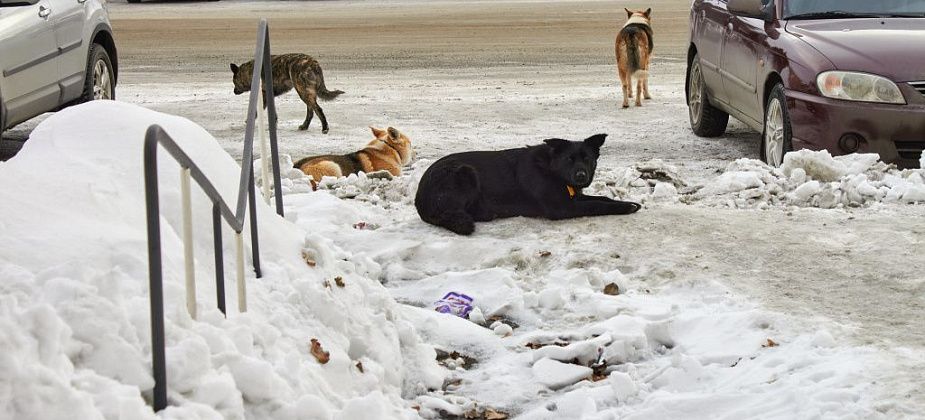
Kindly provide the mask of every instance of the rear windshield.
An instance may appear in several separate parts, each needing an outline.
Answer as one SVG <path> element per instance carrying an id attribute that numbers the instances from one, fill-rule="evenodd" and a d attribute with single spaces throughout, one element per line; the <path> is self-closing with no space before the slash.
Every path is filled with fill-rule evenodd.
<path id="1" fill-rule="evenodd" d="M 841 12 L 856 13 L 860 15 L 882 15 L 886 16 L 897 15 L 925 15 L 925 0 L 785 0 L 783 4 L 784 8 L 784 18 L 805 14 L 813 14 L 831 12 Z"/>

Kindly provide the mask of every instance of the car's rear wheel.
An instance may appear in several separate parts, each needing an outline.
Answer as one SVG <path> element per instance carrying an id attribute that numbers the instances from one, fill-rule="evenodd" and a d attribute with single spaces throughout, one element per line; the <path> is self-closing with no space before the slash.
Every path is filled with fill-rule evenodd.
<path id="1" fill-rule="evenodd" d="M 109 100 L 115 99 L 115 76 L 110 58 L 106 50 L 102 45 L 93 43 L 90 48 L 85 80 L 84 93 L 82 97 L 83 102 L 102 99 Z"/>
<path id="2" fill-rule="evenodd" d="M 142 1 L 140 0 L 127 0 L 128 3 L 139 3 Z"/>
<path id="3" fill-rule="evenodd" d="M 695 55 L 688 69 L 687 92 L 687 100 L 691 127 L 694 133 L 701 137 L 716 137 L 722 135 L 725 131 L 728 123 L 729 115 L 711 105 L 709 101 L 698 55 Z"/>
<path id="4" fill-rule="evenodd" d="M 783 85 L 778 82 L 772 89 L 765 107 L 764 128 L 762 135 L 761 157 L 764 162 L 777 168 L 783 163 L 783 159 L 786 153 L 793 150 L 791 139 L 792 135 L 790 119 L 787 111 Z"/>

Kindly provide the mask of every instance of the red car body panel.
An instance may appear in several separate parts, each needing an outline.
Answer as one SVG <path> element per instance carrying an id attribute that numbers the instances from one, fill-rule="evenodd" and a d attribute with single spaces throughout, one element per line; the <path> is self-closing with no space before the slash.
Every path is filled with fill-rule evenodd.
<path id="1" fill-rule="evenodd" d="M 882 18 L 806 20 L 765 20 L 735 16 L 728 12 L 725 0 L 694 0 L 691 7 L 689 63 L 695 53 L 699 56 L 706 89 L 711 104 L 760 132 L 763 128 L 764 107 L 771 89 L 778 82 L 783 84 L 792 128 L 793 148 L 825 149 L 836 155 L 847 152 L 838 144 L 843 135 L 854 134 L 863 138 L 858 151 L 879 153 L 884 161 L 896 163 L 904 167 L 917 167 L 921 151 L 925 146 L 925 92 L 918 91 L 907 82 L 925 81 L 925 48 L 916 47 L 925 44 L 925 18 Z M 817 75 L 828 70 L 859 71 L 883 76 L 895 82 L 906 100 L 906 105 L 857 102 L 826 98 L 821 95 L 816 84 Z M 775 16 L 781 16 L 782 1 L 777 1 Z"/>

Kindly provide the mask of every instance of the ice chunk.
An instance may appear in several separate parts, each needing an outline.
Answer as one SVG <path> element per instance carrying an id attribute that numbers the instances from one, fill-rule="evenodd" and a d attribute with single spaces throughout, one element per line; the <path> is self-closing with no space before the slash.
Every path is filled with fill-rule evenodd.
<path id="1" fill-rule="evenodd" d="M 548 358 L 544 358 L 534 363 L 532 370 L 534 376 L 538 382 L 554 390 L 573 384 L 585 378 L 589 377 L 593 373 L 592 369 L 584 366 L 563 363 Z"/>

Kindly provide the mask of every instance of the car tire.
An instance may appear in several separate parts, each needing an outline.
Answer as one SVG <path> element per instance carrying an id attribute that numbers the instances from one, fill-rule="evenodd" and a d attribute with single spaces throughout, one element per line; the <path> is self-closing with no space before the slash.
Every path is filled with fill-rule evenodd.
<path id="1" fill-rule="evenodd" d="M 783 85 L 779 82 L 772 88 L 765 106 L 764 119 L 760 154 L 763 161 L 772 167 L 778 167 L 782 164 L 785 154 L 793 150 L 791 124 L 787 108 Z"/>
<path id="2" fill-rule="evenodd" d="M 128 3 L 139 3 L 142 1 L 140 0 L 127 0 Z"/>
<path id="3" fill-rule="evenodd" d="M 699 55 L 695 55 L 688 68 L 687 81 L 687 102 L 689 110 L 689 117 L 691 128 L 696 135 L 702 137 L 716 137 L 724 134 L 728 123 L 729 114 L 711 105 L 703 78 L 699 59 Z"/>
<path id="4" fill-rule="evenodd" d="M 115 75 L 109 55 L 102 45 L 95 43 L 91 45 L 88 55 L 89 59 L 87 65 L 83 94 L 80 102 L 86 102 L 99 99 L 115 99 Z"/>

